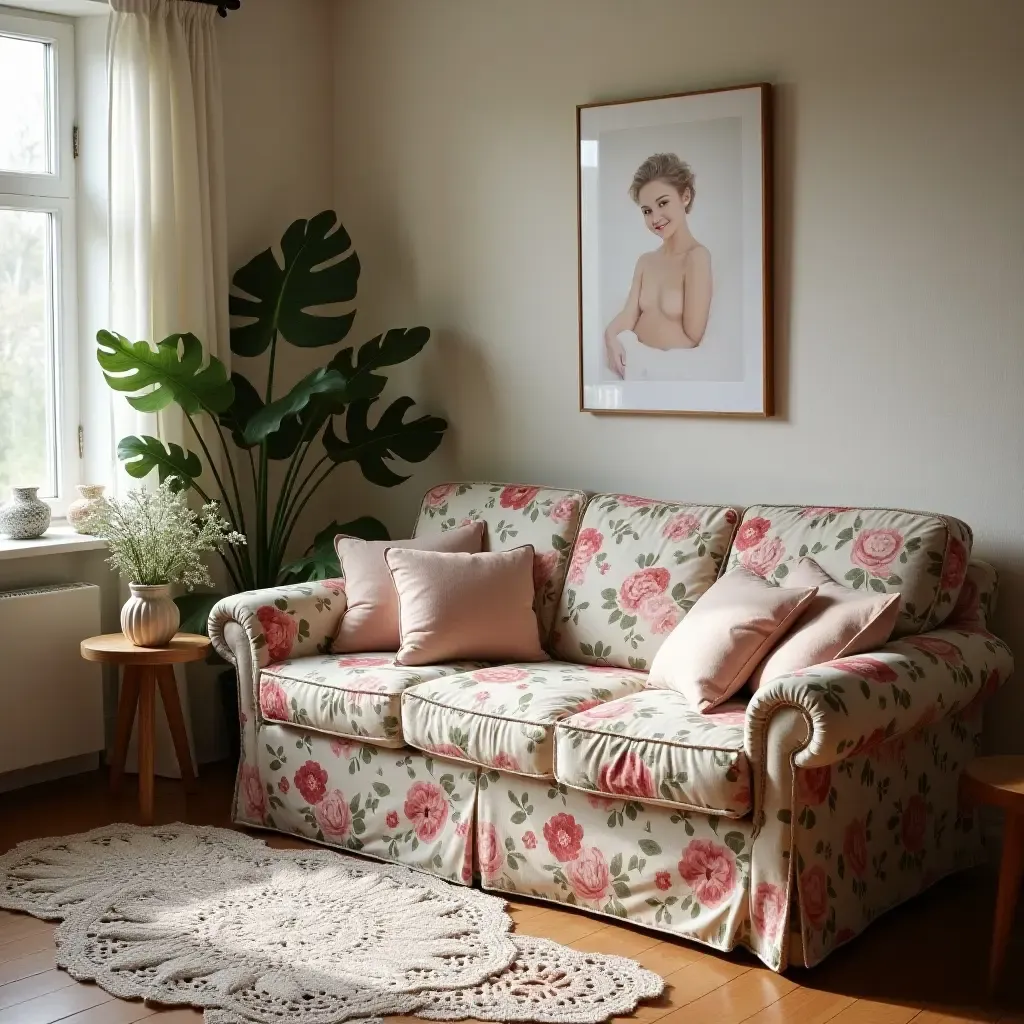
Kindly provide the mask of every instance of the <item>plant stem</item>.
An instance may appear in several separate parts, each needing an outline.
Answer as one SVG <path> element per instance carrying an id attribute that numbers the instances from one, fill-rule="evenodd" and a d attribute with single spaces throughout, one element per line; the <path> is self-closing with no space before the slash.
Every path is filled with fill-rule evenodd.
<path id="1" fill-rule="evenodd" d="M 211 452 L 190 414 L 183 410 L 185 417 L 204 452 L 212 474 L 221 492 L 223 502 L 226 507 L 233 526 L 238 529 L 241 524 L 242 528 L 239 532 L 244 533 L 244 523 L 240 518 L 240 513 L 236 513 L 231 504 L 226 487 L 217 469 Z M 245 572 L 240 555 L 232 545 L 229 550 L 241 575 L 245 577 Z M 221 439 L 223 444 L 223 435 Z"/>
<path id="2" fill-rule="evenodd" d="M 256 516 L 257 520 L 256 583 L 258 589 L 275 583 L 267 579 L 268 565 L 268 470 L 269 466 L 268 443 L 265 439 L 260 445 Z M 264 404 L 269 405 L 272 400 L 277 341 L 277 332 L 272 336 Z"/>
<path id="3" fill-rule="evenodd" d="M 243 580 L 240 579 L 225 551 L 222 550 L 218 552 L 227 570 L 232 582 L 237 592 L 243 591 L 247 588 Z M 233 551 L 233 546 L 229 546 L 228 550 Z"/>
<path id="4" fill-rule="evenodd" d="M 302 450 L 293 454 L 276 506 L 270 537 L 270 545 L 272 553 L 271 563 L 278 566 L 283 557 L 289 535 L 282 532 L 287 516 L 290 500 L 294 491 L 294 486 L 311 446 L 317 435 L 319 427 L 313 432 L 312 436 L 307 437 L 308 425 L 300 436 L 299 443 Z"/>
<path id="5" fill-rule="evenodd" d="M 227 445 L 221 425 L 215 416 L 210 416 L 217 431 L 226 460 L 238 509 L 240 531 L 243 535 L 247 534 L 243 505 L 237 478 L 230 452 Z"/>
<path id="6" fill-rule="evenodd" d="M 301 486 L 297 494 L 296 502 L 293 508 L 293 513 L 290 524 L 286 526 L 285 536 L 288 536 L 295 527 L 307 503 L 319 487 L 333 471 L 339 467 L 340 463 L 332 463 L 315 482 L 304 497 L 298 500 L 301 495 Z M 318 466 L 328 459 L 326 455 L 312 469 L 303 483 L 303 488 Z"/>
<path id="7" fill-rule="evenodd" d="M 297 520 L 297 516 L 293 516 L 290 526 L 288 520 L 292 515 L 302 495 L 303 490 L 316 471 L 329 457 L 324 456 L 317 461 L 297 488 L 293 487 L 289 496 L 292 500 L 289 507 L 282 509 L 281 523 L 277 536 L 276 558 L 278 563 L 283 559 L 287 542 Z"/>

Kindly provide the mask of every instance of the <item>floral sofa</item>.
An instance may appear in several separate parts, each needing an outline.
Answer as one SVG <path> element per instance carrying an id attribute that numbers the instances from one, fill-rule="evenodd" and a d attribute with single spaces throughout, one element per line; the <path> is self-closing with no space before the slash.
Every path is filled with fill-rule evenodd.
<path id="1" fill-rule="evenodd" d="M 470 482 L 434 487 L 425 497 L 415 529 L 419 536 L 483 518 L 491 550 L 533 543 L 538 616 L 552 660 L 533 664 L 395 667 L 392 652 L 330 655 L 330 640 L 347 605 L 341 579 L 237 595 L 219 603 L 209 618 L 213 644 L 238 670 L 242 741 L 234 808 L 236 822 L 283 832 L 491 889 L 559 902 L 725 950 L 744 945 L 774 969 L 816 964 L 887 910 L 980 857 L 980 834 L 971 810 L 958 803 L 958 775 L 979 744 L 982 705 L 1013 669 L 1009 648 L 985 629 L 995 599 L 996 573 L 971 557 L 972 532 L 955 518 L 896 510 L 767 506 L 738 509 L 617 495 Z M 882 650 L 793 673 L 701 716 L 675 692 L 645 688 L 646 668 L 667 634 L 723 570 L 738 564 L 781 582 L 794 559 L 810 554 L 837 580 L 903 597 L 894 638 Z"/>

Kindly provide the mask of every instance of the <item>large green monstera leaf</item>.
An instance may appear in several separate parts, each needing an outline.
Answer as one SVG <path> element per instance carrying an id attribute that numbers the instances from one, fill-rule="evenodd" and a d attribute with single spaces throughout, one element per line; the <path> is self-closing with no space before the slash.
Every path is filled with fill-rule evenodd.
<path id="1" fill-rule="evenodd" d="M 299 220 L 290 225 L 281 240 L 282 265 L 269 247 L 236 272 L 232 283 L 246 295 L 232 294 L 228 302 L 231 316 L 246 318 L 249 322 L 231 329 L 231 350 L 239 355 L 253 357 L 265 351 L 278 333 L 289 343 L 301 347 L 320 347 L 338 343 L 347 336 L 355 317 L 355 312 L 332 315 L 309 312 L 319 307 L 352 301 L 356 296 L 360 266 L 349 236 L 333 211 L 325 211 L 308 220 Z"/>
<path id="2" fill-rule="evenodd" d="M 212 356 L 205 367 L 202 343 L 193 334 L 174 334 L 158 343 L 155 350 L 145 341 L 132 342 L 123 336 L 109 331 L 100 331 L 97 336 L 99 346 L 97 357 L 109 386 L 115 390 L 127 393 L 145 392 L 128 399 L 130 406 L 141 412 L 156 413 L 175 401 L 188 415 L 204 410 L 211 413 L 221 413 L 231 406 L 235 394 L 223 363 Z"/>
<path id="3" fill-rule="evenodd" d="M 346 440 L 339 439 L 330 423 L 324 434 L 323 443 L 328 455 L 335 463 L 356 462 L 367 480 L 380 486 L 391 487 L 403 482 L 409 477 L 398 475 L 385 463 L 396 458 L 415 463 L 423 461 L 437 449 L 448 424 L 443 418 L 426 415 L 407 421 L 404 414 L 416 404 L 410 397 L 403 396 L 392 403 L 380 417 L 375 427 L 370 427 L 367 418 L 372 401 L 360 401 L 350 404 L 346 417 Z"/>
<path id="4" fill-rule="evenodd" d="M 172 443 L 166 445 L 158 439 L 149 435 L 126 437 L 120 441 L 117 451 L 118 459 L 125 463 L 125 469 L 134 479 L 146 478 L 155 468 L 161 483 L 172 477 L 178 478 L 183 489 L 191 488 L 202 473 L 202 464 L 198 455 Z"/>

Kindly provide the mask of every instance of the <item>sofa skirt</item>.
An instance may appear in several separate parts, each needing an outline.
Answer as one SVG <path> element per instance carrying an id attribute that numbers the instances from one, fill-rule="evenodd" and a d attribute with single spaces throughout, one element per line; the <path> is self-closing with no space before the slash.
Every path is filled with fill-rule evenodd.
<path id="1" fill-rule="evenodd" d="M 237 776 L 233 820 L 242 825 L 260 827 L 429 872 L 450 881 L 468 885 L 472 880 L 472 841 L 477 772 L 464 765 L 456 765 L 412 749 L 389 749 L 310 732 L 293 726 L 263 722 L 251 747 L 257 760 L 241 762 Z"/>

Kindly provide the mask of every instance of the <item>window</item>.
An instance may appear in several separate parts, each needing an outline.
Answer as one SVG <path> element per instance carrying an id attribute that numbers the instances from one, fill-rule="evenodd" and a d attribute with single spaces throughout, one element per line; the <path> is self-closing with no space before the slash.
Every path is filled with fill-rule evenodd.
<path id="1" fill-rule="evenodd" d="M 59 515 L 63 513 L 78 477 L 78 401 L 75 280 L 75 176 L 72 147 L 74 107 L 73 30 L 68 23 L 0 14 L 0 501 L 12 486 L 39 486 L 39 496 L 50 501 Z"/>

